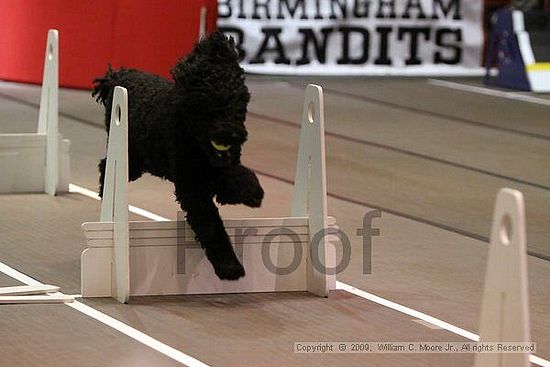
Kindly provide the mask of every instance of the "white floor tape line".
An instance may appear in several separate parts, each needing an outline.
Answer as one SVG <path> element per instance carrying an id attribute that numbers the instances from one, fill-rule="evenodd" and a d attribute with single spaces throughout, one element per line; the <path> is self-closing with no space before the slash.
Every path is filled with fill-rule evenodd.
<path id="1" fill-rule="evenodd" d="M 110 327 L 155 350 L 189 367 L 208 367 L 210 366 L 180 351 L 165 344 L 134 328 L 95 309 L 80 302 L 74 302 L 66 305 L 72 308 L 91 317 L 100 322 Z"/>
<path id="2" fill-rule="evenodd" d="M 395 310 L 433 325 L 476 342 L 480 340 L 478 335 L 461 328 L 448 323 L 444 321 L 407 307 L 380 297 L 368 292 L 361 290 L 347 284 L 337 281 L 336 285 L 336 289 L 343 290 L 376 303 Z M 537 365 L 545 367 L 550 367 L 550 361 L 544 359 L 531 354 L 530 358 L 530 362 Z"/>
<path id="3" fill-rule="evenodd" d="M 27 285 L 28 285 L 40 286 L 44 284 L 16 270 L 1 262 L 0 263 L 0 272 Z"/>
<path id="4" fill-rule="evenodd" d="M 169 221 L 170 219 L 163 217 L 143 209 L 130 205 L 129 206 L 129 211 L 147 218 L 157 221 Z M 78 193 L 96 200 L 101 201 L 101 199 L 97 193 L 91 190 L 78 186 L 74 184 L 69 184 L 69 193 Z"/>
<path id="5" fill-rule="evenodd" d="M 536 104 L 550 106 L 550 99 L 546 99 L 518 93 L 519 92 L 509 92 L 487 88 L 469 85 L 453 82 L 443 80 L 433 79 L 428 79 L 428 84 L 462 91 L 480 94 L 514 100 Z"/>
<path id="6" fill-rule="evenodd" d="M 531 355 L 529 361 L 534 364 L 545 367 L 550 367 L 550 361 L 544 359 L 534 355 Z"/>
<path id="7" fill-rule="evenodd" d="M 453 333 L 464 337 L 473 341 L 479 341 L 479 336 L 473 333 L 448 323 L 436 318 L 415 310 L 375 295 L 371 293 L 361 290 L 347 284 L 337 281 L 336 285 L 336 289 L 343 290 L 365 299 L 403 313 L 415 318 L 449 331 Z"/>
<path id="8" fill-rule="evenodd" d="M 159 341 L 128 325 L 78 301 L 64 304 L 118 331 L 174 360 L 189 367 L 210 367 L 210 366 L 193 357 L 186 354 Z M 24 274 L 1 262 L 0 263 L 0 272 L 27 285 L 42 286 L 45 284 Z M 71 297 L 59 292 L 52 294 L 52 297 Z"/>
<path id="9" fill-rule="evenodd" d="M 364 291 L 342 282 L 336 281 L 336 289 L 345 291 L 360 297 L 413 317 L 444 329 L 454 334 L 462 336 L 467 339 L 474 341 L 479 341 L 478 335 L 434 317 L 375 295 L 371 293 Z M 100 200 L 99 196 L 94 192 L 76 185 L 72 184 L 69 187 L 70 192 L 80 193 L 96 200 Z M 545 367 L 550 367 L 550 361 L 544 359 L 531 354 L 530 362 L 537 365 Z M 145 217 L 156 220 L 154 217 L 160 217 L 155 214 L 144 210 L 142 211 L 147 215 L 141 214 Z M 140 208 L 132 207 L 138 209 Z"/>

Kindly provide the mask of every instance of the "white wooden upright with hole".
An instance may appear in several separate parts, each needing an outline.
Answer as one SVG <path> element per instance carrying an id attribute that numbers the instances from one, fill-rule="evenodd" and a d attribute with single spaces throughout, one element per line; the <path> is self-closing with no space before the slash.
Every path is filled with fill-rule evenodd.
<path id="1" fill-rule="evenodd" d="M 129 295 L 129 238 L 128 215 L 128 196 L 126 188 L 128 184 L 128 100 L 127 89 L 115 86 L 111 111 L 111 119 L 108 144 L 109 148 L 105 174 L 111 184 L 105 185 L 101 210 L 100 222 L 113 222 L 113 253 L 111 287 L 114 296 L 119 302 L 127 303 Z M 115 190 L 119 188 L 125 188 L 122 190 Z"/>
<path id="2" fill-rule="evenodd" d="M 128 221 L 127 190 L 128 183 L 127 116 L 128 97 L 124 88 L 116 87 L 113 100 L 105 182 L 100 222 L 84 223 L 83 227 L 87 240 L 87 247 L 82 254 L 81 265 L 82 297 L 112 297 L 127 303 L 129 295 L 155 295 L 297 291 L 308 291 L 320 296 L 327 296 L 329 291 L 335 288 L 335 275 L 329 271 L 323 271 L 323 267 L 334 268 L 335 252 L 332 242 L 338 229 L 333 217 L 327 217 L 324 145 L 324 124 L 322 88 L 310 84 L 306 92 L 291 216 L 280 218 L 256 218 L 224 219 L 224 226 L 248 275 L 236 281 L 220 281 L 216 276 L 190 226 L 184 221 Z M 310 241 L 316 233 L 325 234 L 317 236 L 318 244 L 311 246 Z"/>
<path id="3" fill-rule="evenodd" d="M 207 32 L 207 8 L 206 6 L 202 6 L 200 10 L 199 25 L 199 34 L 198 39 L 199 41 L 205 38 L 206 38 Z"/>
<path id="4" fill-rule="evenodd" d="M 58 30 L 49 30 L 46 47 L 38 126 L 36 133 L 20 133 L 0 134 L 0 193 L 27 192 L 45 192 L 53 196 L 58 192 L 67 192 L 70 179 L 70 168 L 69 153 L 70 141 L 61 137 L 58 130 Z"/>
<path id="5" fill-rule="evenodd" d="M 292 216 L 309 218 L 309 234 L 319 233 L 328 228 L 327 217 L 325 145 L 324 134 L 324 104 L 322 88 L 316 85 L 308 85 L 304 104 L 297 165 L 295 176 L 295 188 L 293 196 L 291 214 Z M 308 290 L 314 294 L 323 295 L 327 294 L 330 287 L 334 290 L 335 285 L 327 282 L 328 278 L 314 266 L 307 266 L 307 278 Z M 327 252 L 327 246 L 332 246 L 321 242 L 318 248 L 310 247 L 310 253 L 306 260 L 311 261 L 319 261 L 323 264 L 327 264 L 327 268 L 333 268 L 336 260 L 329 255 L 331 250 Z"/>
<path id="6" fill-rule="evenodd" d="M 495 205 L 489 251 L 479 330 L 480 342 L 530 342 L 527 272 L 525 222 L 525 215 L 523 195 L 519 191 L 505 188 L 499 191 Z M 529 367 L 529 353 L 477 353 L 475 359 L 475 367 Z"/>

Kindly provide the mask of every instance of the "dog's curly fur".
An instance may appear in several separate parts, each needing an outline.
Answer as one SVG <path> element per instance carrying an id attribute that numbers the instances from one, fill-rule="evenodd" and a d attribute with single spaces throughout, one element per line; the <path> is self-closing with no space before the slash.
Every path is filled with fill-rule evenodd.
<path id="1" fill-rule="evenodd" d="M 136 180 L 145 172 L 174 182 L 176 198 L 183 210 L 187 212 L 187 220 L 193 229 L 219 279 L 235 280 L 246 274 L 235 254 L 213 199 L 222 204 L 243 204 L 253 207 L 260 207 L 264 193 L 255 174 L 240 162 L 241 146 L 248 137 L 244 124 L 250 95 L 245 83 L 244 70 L 238 65 L 238 57 L 233 40 L 216 31 L 198 43 L 187 57 L 180 60 L 171 71 L 173 81 L 138 70 L 121 68 L 115 72 L 110 68 L 103 77 L 96 79 L 92 96 L 105 106 L 105 124 L 108 134 L 114 86 L 121 86 L 127 88 L 129 103 L 129 181 Z M 104 158 L 99 164 L 100 178 L 100 195 L 102 195 L 106 162 Z M 219 145 L 231 146 L 228 150 L 220 150 Z"/>

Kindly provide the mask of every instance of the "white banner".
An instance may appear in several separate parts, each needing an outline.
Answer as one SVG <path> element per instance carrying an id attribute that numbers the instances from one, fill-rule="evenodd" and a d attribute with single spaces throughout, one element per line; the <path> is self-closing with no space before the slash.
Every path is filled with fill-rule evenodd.
<path id="1" fill-rule="evenodd" d="M 235 38 L 241 57 L 243 67 L 249 72 L 270 74 L 333 75 L 468 75 L 481 73 L 481 53 L 483 42 L 482 20 L 483 0 L 218 0 L 218 26 L 221 31 Z"/>

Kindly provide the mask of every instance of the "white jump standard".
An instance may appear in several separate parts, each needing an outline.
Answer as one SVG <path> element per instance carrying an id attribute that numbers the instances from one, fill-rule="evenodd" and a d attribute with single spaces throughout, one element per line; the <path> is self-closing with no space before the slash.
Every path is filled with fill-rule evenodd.
<path id="1" fill-rule="evenodd" d="M 335 275 L 323 269 L 334 269 L 335 251 L 331 241 L 337 228 L 333 219 L 327 216 L 324 135 L 324 117 L 322 88 L 310 84 L 306 90 L 291 216 L 282 218 L 253 218 L 225 219 L 224 224 L 236 252 L 246 271 L 246 276 L 236 281 L 219 281 L 189 225 L 183 221 L 128 221 L 128 158 L 127 139 L 128 119 L 127 114 L 128 98 L 125 88 L 116 87 L 113 98 L 104 193 L 100 222 L 83 223 L 88 247 L 82 252 L 81 265 L 82 297 L 112 297 L 126 303 L 131 295 L 153 295 L 301 291 L 308 291 L 320 296 L 327 296 L 329 291 L 335 288 Z M 325 231 L 318 244 L 309 244 L 314 234 Z M 293 271 L 275 271 L 282 268 Z"/>
<path id="2" fill-rule="evenodd" d="M 53 196 L 57 192 L 68 192 L 70 177 L 70 168 L 69 153 L 70 141 L 62 138 L 58 132 L 58 30 L 49 30 L 47 39 L 38 126 L 36 133 L 24 133 L 0 134 L 0 185 L 0 193 L 29 192 L 45 192 Z"/>
<path id="3" fill-rule="evenodd" d="M 530 342 L 527 272 L 527 260 L 524 201 L 522 193 L 516 190 L 505 188 L 499 191 L 495 206 L 492 225 L 489 252 L 482 305 L 479 332 L 480 342 L 509 343 Z M 529 367 L 529 353 L 477 353 L 474 367 Z"/>

